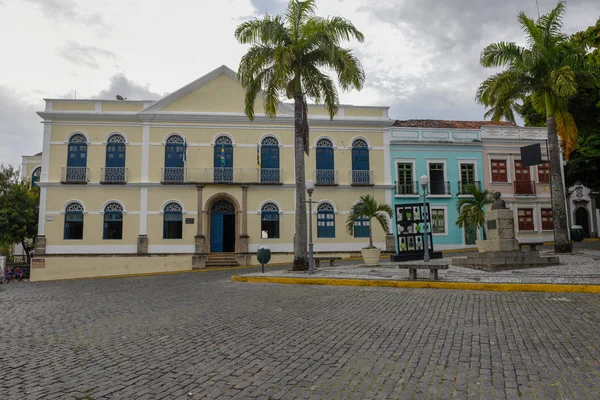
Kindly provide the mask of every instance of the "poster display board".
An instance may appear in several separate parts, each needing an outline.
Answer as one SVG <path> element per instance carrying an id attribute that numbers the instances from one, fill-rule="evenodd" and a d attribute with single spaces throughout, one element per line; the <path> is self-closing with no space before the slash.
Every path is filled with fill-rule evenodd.
<path id="1" fill-rule="evenodd" d="M 405 204 L 395 205 L 395 210 L 397 250 L 398 254 L 406 254 L 423 255 L 424 251 L 423 243 L 425 228 L 427 226 L 428 243 L 429 251 L 433 253 L 433 239 L 431 231 L 431 227 L 429 217 L 430 207 L 428 202 L 424 207 L 423 203 Z"/>

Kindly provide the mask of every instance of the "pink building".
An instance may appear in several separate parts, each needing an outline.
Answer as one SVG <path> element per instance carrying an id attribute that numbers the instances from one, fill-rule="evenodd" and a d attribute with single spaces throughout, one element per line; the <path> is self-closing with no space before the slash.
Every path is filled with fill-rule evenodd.
<path id="1" fill-rule="evenodd" d="M 482 126 L 481 130 L 483 157 L 484 187 L 490 191 L 500 191 L 508 207 L 514 211 L 516 236 L 519 241 L 524 242 L 553 241 L 553 229 L 550 184 L 550 176 L 546 143 L 547 137 L 546 128 L 526 128 L 514 126 Z M 520 148 L 535 143 L 540 143 L 542 158 L 542 164 L 536 166 L 522 167 Z M 564 168 L 561 168 L 563 185 L 564 189 Z M 563 159 L 561 152 L 561 164 Z"/>

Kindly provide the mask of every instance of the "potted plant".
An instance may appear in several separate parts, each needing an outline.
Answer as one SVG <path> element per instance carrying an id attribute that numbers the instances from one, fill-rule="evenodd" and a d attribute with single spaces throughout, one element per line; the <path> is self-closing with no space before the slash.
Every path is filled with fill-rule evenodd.
<path id="1" fill-rule="evenodd" d="M 485 206 L 493 202 L 490 198 L 490 194 L 488 190 L 480 190 L 474 185 L 470 184 L 466 186 L 466 194 L 471 195 L 472 197 L 460 199 L 456 204 L 456 208 L 459 215 L 456 224 L 459 228 L 463 228 L 472 226 L 478 229 L 483 228 L 483 238 L 486 239 L 485 222 Z"/>
<path id="2" fill-rule="evenodd" d="M 346 230 L 350 235 L 354 235 L 355 222 L 367 218 L 369 222 L 369 246 L 363 248 L 361 252 L 365 265 L 370 266 L 375 266 L 379 264 L 381 250 L 373 245 L 372 232 L 372 219 L 377 220 L 386 234 L 389 232 L 389 219 L 392 215 L 392 209 L 388 204 L 380 203 L 371 195 L 362 195 L 358 203 L 353 206 L 346 221 Z"/>

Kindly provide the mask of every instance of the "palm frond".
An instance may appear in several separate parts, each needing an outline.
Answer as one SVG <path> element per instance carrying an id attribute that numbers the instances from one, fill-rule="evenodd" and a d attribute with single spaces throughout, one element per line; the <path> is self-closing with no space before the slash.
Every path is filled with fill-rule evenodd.
<path id="1" fill-rule="evenodd" d="M 567 99 L 571 98 L 577 94 L 578 86 L 576 80 L 576 76 L 574 71 L 568 66 L 562 66 L 550 72 L 550 86 L 557 96 Z"/>
<path id="2" fill-rule="evenodd" d="M 495 43 L 488 46 L 482 51 L 480 58 L 481 65 L 485 67 L 498 67 L 505 66 L 510 67 L 523 62 L 523 57 L 524 49 L 513 42 L 498 42 L 500 43 Z"/>
<path id="3" fill-rule="evenodd" d="M 303 24 L 305 26 L 306 21 L 315 16 L 316 5 L 315 0 L 290 0 L 285 17 L 289 27 L 290 36 L 292 37 L 294 42 L 297 43 L 301 37 Z"/>
<path id="4" fill-rule="evenodd" d="M 283 21 L 280 16 L 274 16 L 266 15 L 261 19 L 256 18 L 243 23 L 238 26 L 234 34 L 235 38 L 242 44 L 249 44 L 260 43 L 264 45 L 272 45 L 274 46 L 289 43 L 289 37 Z"/>
<path id="5" fill-rule="evenodd" d="M 566 161 L 568 161 L 571 153 L 577 148 L 577 127 L 571 113 L 569 113 L 566 106 L 566 102 L 558 102 L 554 107 L 554 116 L 557 132 L 561 140 L 561 145 L 563 149 Z"/>

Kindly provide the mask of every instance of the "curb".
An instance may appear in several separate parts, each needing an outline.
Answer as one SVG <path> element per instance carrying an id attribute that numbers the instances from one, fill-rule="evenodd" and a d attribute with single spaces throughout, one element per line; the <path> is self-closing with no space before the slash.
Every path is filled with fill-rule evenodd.
<path id="1" fill-rule="evenodd" d="M 386 287 L 420 289 L 439 289 L 514 292 L 552 292 L 559 293 L 563 292 L 574 293 L 589 293 L 600 294 L 600 285 L 555 284 L 516 283 L 482 283 L 460 282 L 433 282 L 378 280 L 352 279 L 317 278 L 275 277 L 240 276 L 231 276 L 233 282 L 260 283 L 296 284 L 313 285 L 350 286 L 375 287 Z"/>

